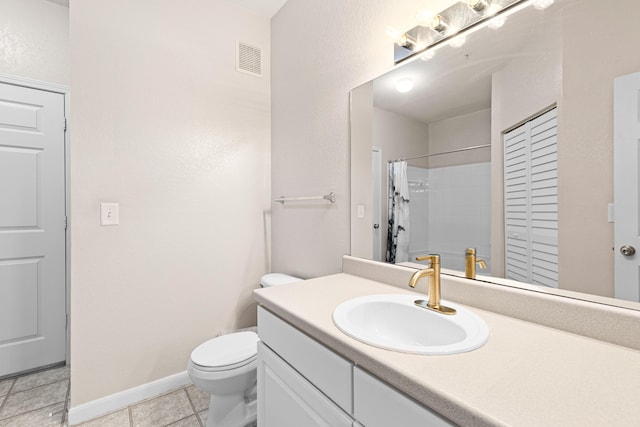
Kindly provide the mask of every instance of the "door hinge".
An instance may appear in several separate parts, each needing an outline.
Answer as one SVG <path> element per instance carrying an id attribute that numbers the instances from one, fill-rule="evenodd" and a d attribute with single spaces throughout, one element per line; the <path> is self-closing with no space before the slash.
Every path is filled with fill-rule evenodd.
<path id="1" fill-rule="evenodd" d="M 64 121 L 64 129 L 63 129 L 66 133 L 67 129 L 67 119 L 65 116 Z"/>
<path id="2" fill-rule="evenodd" d="M 69 324 L 69 316 L 67 313 L 65 316 L 65 328 L 68 328 Z"/>
<path id="3" fill-rule="evenodd" d="M 68 218 L 69 217 L 65 216 L 64 221 L 64 229 L 67 230 L 68 228 Z"/>

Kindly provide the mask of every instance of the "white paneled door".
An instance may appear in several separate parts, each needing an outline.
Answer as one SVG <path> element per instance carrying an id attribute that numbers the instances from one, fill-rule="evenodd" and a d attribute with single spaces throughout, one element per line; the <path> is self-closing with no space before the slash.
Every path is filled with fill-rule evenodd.
<path id="1" fill-rule="evenodd" d="M 640 72 L 617 78 L 614 84 L 614 203 L 615 207 L 614 222 L 614 228 L 615 252 L 614 256 L 615 272 L 615 298 L 633 301 L 640 301 L 640 251 L 640 184 L 639 180 L 640 154 Z"/>
<path id="2" fill-rule="evenodd" d="M 62 361 L 66 359 L 65 210 L 65 129 L 64 94 L 0 83 L 0 377 Z"/>

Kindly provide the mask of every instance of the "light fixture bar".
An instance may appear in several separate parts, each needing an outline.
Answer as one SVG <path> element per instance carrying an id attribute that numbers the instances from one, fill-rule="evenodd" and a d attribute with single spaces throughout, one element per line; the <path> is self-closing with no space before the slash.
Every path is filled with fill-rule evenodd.
<path id="1" fill-rule="evenodd" d="M 472 28 L 476 27 L 520 5 L 530 4 L 531 0 L 464 0 L 456 3 L 450 7 L 438 13 L 433 14 L 434 17 L 427 26 L 419 25 L 404 33 L 411 42 L 405 47 L 397 44 L 394 47 L 394 62 L 397 64 L 448 41 L 458 35 L 469 32 Z M 418 15 L 425 15 L 422 20 L 426 20 L 426 14 L 419 11 Z M 547 2 L 552 0 L 536 0 Z"/>

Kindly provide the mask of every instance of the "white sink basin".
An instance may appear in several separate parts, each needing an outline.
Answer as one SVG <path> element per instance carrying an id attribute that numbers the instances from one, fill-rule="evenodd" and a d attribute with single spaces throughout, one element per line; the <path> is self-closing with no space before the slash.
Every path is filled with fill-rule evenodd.
<path id="1" fill-rule="evenodd" d="M 359 297 L 344 302 L 337 306 L 333 314 L 333 321 L 342 332 L 359 341 L 384 349 L 407 353 L 430 355 L 442 355 L 466 352 L 479 348 L 487 342 L 490 330 L 482 319 L 470 311 L 454 303 L 442 300 L 442 304 L 457 310 L 456 315 L 445 315 L 415 305 L 414 301 L 427 298 L 420 295 L 382 294 Z"/>

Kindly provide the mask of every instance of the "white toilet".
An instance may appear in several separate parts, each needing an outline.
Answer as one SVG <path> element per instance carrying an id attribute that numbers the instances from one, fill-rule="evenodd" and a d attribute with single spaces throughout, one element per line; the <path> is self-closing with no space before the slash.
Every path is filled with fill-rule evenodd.
<path id="1" fill-rule="evenodd" d="M 259 339 L 256 333 L 249 331 L 243 331 L 224 335 L 214 338 L 198 346 L 192 351 L 187 368 L 188 373 L 193 383 L 200 389 L 211 395 L 206 427 L 241 427 L 257 425 L 256 389 L 257 347 Z M 278 273 L 272 273 L 262 276 L 260 286 L 267 287 L 290 283 L 302 280 L 298 278 Z"/>

